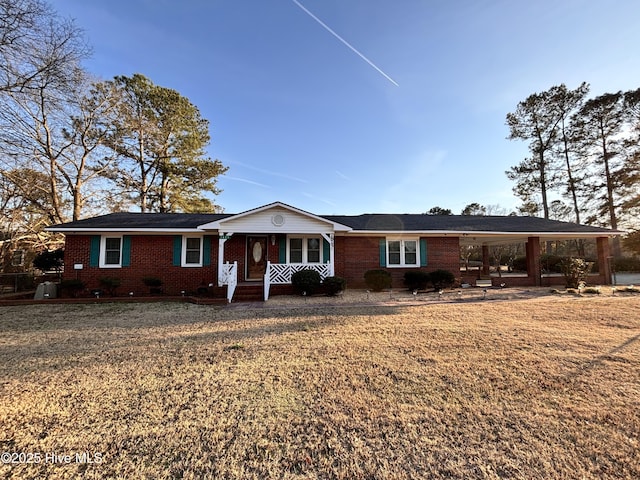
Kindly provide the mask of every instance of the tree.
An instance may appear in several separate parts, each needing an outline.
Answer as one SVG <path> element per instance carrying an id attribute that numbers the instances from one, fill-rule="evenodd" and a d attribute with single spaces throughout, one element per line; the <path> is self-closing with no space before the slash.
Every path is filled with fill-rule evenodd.
<path id="1" fill-rule="evenodd" d="M 462 210 L 461 215 L 486 215 L 486 207 L 483 206 L 477 203 L 472 203 L 468 205 Z"/>
<path id="2" fill-rule="evenodd" d="M 624 105 L 625 113 L 629 126 L 630 133 L 629 138 L 625 141 L 626 155 L 624 174 L 624 182 L 629 188 L 629 196 L 623 204 L 623 208 L 631 214 L 629 215 L 638 218 L 637 211 L 640 208 L 640 88 L 635 90 L 624 92 Z M 636 224 L 632 226 L 637 229 L 640 225 Z"/>
<path id="3" fill-rule="evenodd" d="M 438 206 L 435 206 L 430 209 L 425 213 L 428 215 L 452 215 L 452 211 L 449 209 L 442 208 Z"/>
<path id="4" fill-rule="evenodd" d="M 61 19 L 46 2 L 38 0 L 0 0 L 0 92 L 22 92 L 33 89 L 40 89 L 44 85 L 52 87 L 65 83 L 68 72 L 90 53 L 84 40 L 81 30 L 77 28 L 72 20 Z"/>
<path id="5" fill-rule="evenodd" d="M 576 142 L 575 133 L 573 128 L 571 128 L 571 119 L 573 114 L 580 109 L 584 102 L 590 86 L 584 81 L 579 87 L 574 90 L 568 90 L 564 84 L 556 88 L 552 89 L 553 93 L 553 102 L 558 110 L 560 116 L 558 141 L 553 150 L 553 154 L 562 159 L 564 163 L 564 172 L 566 175 L 566 190 L 565 194 L 570 197 L 573 207 L 576 223 L 580 223 L 581 219 L 580 215 L 581 211 L 579 200 L 579 189 L 584 179 L 576 176 L 576 168 L 572 159 L 576 152 L 575 146 Z"/>
<path id="6" fill-rule="evenodd" d="M 620 139 L 625 123 L 625 118 L 623 114 L 623 95 L 621 91 L 613 94 L 608 93 L 586 101 L 578 113 L 575 124 L 582 145 L 596 171 L 600 175 L 591 175 L 591 185 L 596 194 L 596 220 L 604 217 L 609 226 L 614 229 L 618 229 L 618 209 L 620 200 L 625 194 L 620 190 L 624 185 L 624 166 L 622 162 L 622 145 Z M 616 237 L 613 242 L 614 256 L 620 256 L 620 240 Z M 605 181 L 598 181 L 601 177 Z"/>
<path id="7" fill-rule="evenodd" d="M 541 197 L 544 218 L 549 218 L 549 206 L 548 191 L 551 187 L 553 179 L 550 173 L 551 165 L 551 152 L 557 137 L 557 129 L 562 117 L 554 104 L 554 89 L 562 87 L 552 87 L 552 89 L 543 92 L 530 95 L 526 100 L 519 102 L 515 112 L 507 114 L 506 121 L 510 131 L 508 138 L 529 141 L 529 149 L 532 155 L 506 173 L 511 180 L 520 180 L 520 189 L 514 192 L 530 201 L 532 190 L 539 190 Z"/>
<path id="8" fill-rule="evenodd" d="M 119 76 L 109 83 L 120 91 L 122 100 L 116 125 L 109 144 L 118 156 L 118 161 L 108 172 L 108 177 L 118 185 L 122 192 L 136 202 L 142 212 L 151 211 L 167 212 L 180 211 L 212 211 L 217 207 L 208 199 L 202 193 L 219 194 L 216 184 L 217 177 L 227 170 L 220 161 L 206 157 L 205 149 L 209 142 L 208 121 L 202 118 L 198 109 L 189 100 L 173 90 L 155 85 L 140 73 L 131 77 Z"/>

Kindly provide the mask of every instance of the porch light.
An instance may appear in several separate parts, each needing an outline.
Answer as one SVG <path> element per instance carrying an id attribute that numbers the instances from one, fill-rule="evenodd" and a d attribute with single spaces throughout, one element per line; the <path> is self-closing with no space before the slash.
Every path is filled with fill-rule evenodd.
<path id="1" fill-rule="evenodd" d="M 271 235 L 270 240 L 271 238 L 271 245 L 275 247 L 276 239 L 275 235 Z"/>

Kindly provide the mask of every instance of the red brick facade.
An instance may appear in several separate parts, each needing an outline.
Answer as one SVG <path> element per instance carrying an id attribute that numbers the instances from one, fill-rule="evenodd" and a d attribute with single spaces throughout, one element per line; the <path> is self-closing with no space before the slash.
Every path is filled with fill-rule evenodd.
<path id="1" fill-rule="evenodd" d="M 121 295 L 133 292 L 135 296 L 148 293 L 149 289 L 143 283 L 143 277 L 157 277 L 163 280 L 162 291 L 167 294 L 178 295 L 183 291 L 193 293 L 200 287 L 212 284 L 217 285 L 218 245 L 217 236 L 211 236 L 210 264 L 202 267 L 183 267 L 174 265 L 173 256 L 174 235 L 134 235 L 130 237 L 130 265 L 117 268 L 103 268 L 90 266 L 91 235 L 68 235 L 66 240 L 65 257 L 65 279 L 79 278 L 88 290 L 100 289 L 100 279 L 104 277 L 116 277 L 122 282 L 116 293 Z M 335 241 L 335 274 L 345 278 L 350 288 L 365 288 L 364 271 L 380 268 L 380 242 L 385 237 L 352 237 L 336 236 Z M 459 250 L 457 238 L 426 238 L 427 252 L 427 266 L 421 268 L 427 271 L 446 269 L 455 273 L 459 267 Z M 225 242 L 223 262 L 238 261 L 238 281 L 245 281 L 245 274 L 247 235 L 235 234 Z M 280 242 L 282 235 L 267 235 L 267 259 L 273 263 L 280 262 Z M 404 272 L 409 268 L 388 268 L 392 275 L 394 288 L 402 288 Z M 76 264 L 82 264 L 82 269 L 73 269 Z"/>
<path id="2" fill-rule="evenodd" d="M 171 235 L 161 236 L 149 235 L 131 236 L 130 266 L 124 266 L 120 268 L 102 268 L 90 266 L 90 246 L 91 236 L 85 235 L 68 235 L 66 239 L 65 254 L 65 268 L 64 279 L 80 279 L 88 290 L 100 288 L 100 278 L 107 277 L 114 277 L 120 279 L 121 285 L 117 290 L 118 295 L 127 294 L 132 291 L 136 296 L 149 293 L 149 288 L 141 281 L 145 277 L 159 277 L 163 282 L 162 288 L 163 292 L 172 295 L 179 295 L 182 291 L 189 292 L 196 292 L 198 288 L 216 282 L 217 276 L 217 238 L 213 238 L 211 252 L 211 262 L 209 266 L 197 267 L 182 267 L 173 265 L 173 242 L 175 238 Z M 82 264 L 82 270 L 73 269 L 75 264 Z"/>

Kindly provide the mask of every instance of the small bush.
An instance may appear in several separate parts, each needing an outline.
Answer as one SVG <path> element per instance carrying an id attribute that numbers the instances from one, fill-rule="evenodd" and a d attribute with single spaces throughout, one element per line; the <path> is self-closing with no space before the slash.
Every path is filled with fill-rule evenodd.
<path id="1" fill-rule="evenodd" d="M 634 257 L 623 257 L 614 259 L 614 268 L 616 272 L 640 272 L 640 258 Z"/>
<path id="2" fill-rule="evenodd" d="M 60 288 L 62 292 L 72 297 L 77 297 L 80 292 L 85 288 L 84 282 L 78 279 L 65 279 L 60 282 Z"/>
<path id="3" fill-rule="evenodd" d="M 549 254 L 542 254 L 540 257 L 540 265 L 544 272 L 551 273 L 563 273 L 563 263 L 565 259 L 561 256 Z"/>
<path id="4" fill-rule="evenodd" d="M 453 273 L 447 270 L 440 269 L 434 271 L 429 274 L 430 280 L 433 285 L 435 290 L 439 290 L 445 288 L 451 287 L 455 282 L 455 277 Z"/>
<path id="5" fill-rule="evenodd" d="M 392 279 L 391 275 L 388 271 L 381 269 L 375 270 L 369 270 L 365 272 L 364 277 L 366 285 L 372 290 L 376 292 L 381 291 L 387 288 L 391 288 L 392 283 Z"/>
<path id="6" fill-rule="evenodd" d="M 325 291 L 328 296 L 334 296 L 345 290 L 346 286 L 346 281 L 344 278 L 336 276 L 329 276 L 324 279 L 323 283 Z"/>
<path id="7" fill-rule="evenodd" d="M 300 294 L 312 295 L 314 293 L 318 290 L 321 284 L 321 279 L 320 275 L 316 270 L 306 269 L 294 273 L 291 279 L 294 289 Z"/>
<path id="8" fill-rule="evenodd" d="M 525 256 L 521 256 L 513 259 L 512 267 L 513 271 L 519 271 L 517 272 L 527 271 L 527 260 Z"/>
<path id="9" fill-rule="evenodd" d="M 114 296 L 116 290 L 121 284 L 121 279 L 114 277 L 101 277 L 100 280 L 100 284 L 107 292 L 110 296 Z"/>
<path id="10" fill-rule="evenodd" d="M 572 258 L 570 257 L 563 260 L 561 264 L 562 272 L 565 278 L 567 288 L 578 288 L 580 284 L 584 284 L 588 273 L 593 265 L 580 258 Z"/>
<path id="11" fill-rule="evenodd" d="M 149 276 L 142 278 L 143 283 L 149 288 L 150 294 L 162 294 L 162 289 L 161 287 L 163 283 L 161 279 L 156 277 Z"/>
<path id="12" fill-rule="evenodd" d="M 420 270 L 411 270 L 404 273 L 404 283 L 410 291 L 421 290 L 425 290 L 427 286 L 431 281 L 430 274 L 424 271 Z"/>
<path id="13" fill-rule="evenodd" d="M 53 251 L 44 251 L 36 256 L 33 261 L 33 266 L 43 272 L 50 271 L 60 272 L 64 265 L 64 249 L 58 249 Z"/>

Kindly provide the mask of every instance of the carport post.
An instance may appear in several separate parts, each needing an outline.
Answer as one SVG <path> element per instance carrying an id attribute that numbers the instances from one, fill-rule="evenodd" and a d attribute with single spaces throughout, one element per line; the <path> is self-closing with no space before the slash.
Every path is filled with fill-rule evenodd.
<path id="1" fill-rule="evenodd" d="M 596 239 L 599 273 L 604 284 L 608 285 L 612 284 L 612 280 L 611 267 L 610 262 L 611 258 L 609 238 L 607 237 L 599 237 Z"/>
<path id="2" fill-rule="evenodd" d="M 526 244 L 526 257 L 528 277 L 532 279 L 535 286 L 541 286 L 541 277 L 540 254 L 540 237 L 528 237 Z"/>

